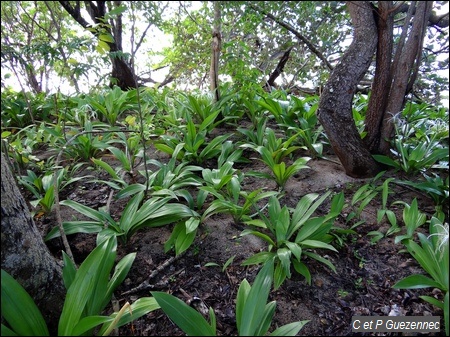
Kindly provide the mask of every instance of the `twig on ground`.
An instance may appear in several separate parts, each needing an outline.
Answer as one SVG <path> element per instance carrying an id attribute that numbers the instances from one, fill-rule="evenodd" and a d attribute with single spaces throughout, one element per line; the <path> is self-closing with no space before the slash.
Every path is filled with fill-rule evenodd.
<path id="1" fill-rule="evenodd" d="M 140 284 L 136 287 L 122 293 L 121 296 L 125 296 L 131 294 L 141 291 L 155 288 L 156 285 L 150 284 L 150 281 L 161 272 L 161 271 L 184 255 L 186 251 L 170 258 L 165 261 L 160 265 Z M 174 274 L 177 274 L 183 271 L 183 269 L 180 270 Z"/>

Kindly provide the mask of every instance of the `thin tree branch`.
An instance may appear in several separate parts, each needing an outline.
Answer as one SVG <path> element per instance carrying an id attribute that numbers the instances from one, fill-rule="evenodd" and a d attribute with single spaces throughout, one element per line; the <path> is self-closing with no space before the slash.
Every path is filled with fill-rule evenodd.
<path id="1" fill-rule="evenodd" d="M 287 23 L 271 14 L 264 10 L 254 5 L 250 5 L 253 9 L 265 15 L 274 21 L 281 26 L 289 31 L 297 37 L 301 41 L 306 44 L 307 47 L 325 64 L 330 71 L 333 70 L 333 66 L 329 63 L 325 56 L 313 45 L 314 44 L 301 34 L 293 27 Z"/>

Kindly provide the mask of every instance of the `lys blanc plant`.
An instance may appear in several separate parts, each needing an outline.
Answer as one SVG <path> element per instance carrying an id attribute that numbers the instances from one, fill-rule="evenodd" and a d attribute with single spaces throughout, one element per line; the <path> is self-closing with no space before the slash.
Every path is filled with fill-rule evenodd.
<path id="1" fill-rule="evenodd" d="M 284 158 L 290 155 L 295 151 L 301 148 L 307 149 L 305 147 L 290 145 L 298 138 L 298 134 L 293 135 L 288 139 L 283 141 L 283 138 L 278 138 L 273 130 L 267 127 L 264 140 L 262 145 L 256 145 L 252 143 L 239 145 L 242 148 L 250 148 L 260 153 L 260 148 L 263 147 L 267 148 L 272 154 L 275 163 L 281 163 Z"/>
<path id="2" fill-rule="evenodd" d="M 97 242 L 105 237 L 114 236 L 121 238 L 122 242 L 127 242 L 131 236 L 144 227 L 158 227 L 178 222 L 184 219 L 196 219 L 200 217 L 199 214 L 192 210 L 188 206 L 177 203 L 171 203 L 172 197 L 152 197 L 144 202 L 144 192 L 139 192 L 130 199 L 123 211 L 119 220 L 115 221 L 110 214 L 102 210 L 96 210 L 71 200 L 64 200 L 59 204 L 69 207 L 93 220 L 90 221 L 84 220 L 63 222 L 63 227 L 66 234 L 85 233 L 97 233 Z M 54 227 L 45 237 L 46 241 L 50 240 L 59 236 L 60 234 L 58 227 Z"/>
<path id="3" fill-rule="evenodd" d="M 418 210 L 418 203 L 416 198 L 414 198 L 410 205 L 405 202 L 401 201 L 397 201 L 393 204 L 400 204 L 404 205 L 403 214 L 403 219 L 406 229 L 406 234 L 400 235 L 395 237 L 395 243 L 403 242 L 401 241 L 406 240 L 412 239 L 418 227 L 423 225 L 426 221 L 426 215 Z"/>
<path id="4" fill-rule="evenodd" d="M 38 212 L 48 214 L 52 211 L 55 201 L 54 182 L 53 180 L 55 176 L 57 180 L 57 185 L 60 191 L 75 182 L 88 177 L 70 177 L 68 168 L 62 168 L 54 175 L 51 173 L 44 174 L 43 176 L 38 176 L 33 170 L 27 170 L 27 175 L 18 177 L 18 182 L 34 195 L 35 199 L 29 202 L 33 207 L 38 208 Z M 70 171 L 72 175 L 79 169 L 80 165 L 75 165 L 73 169 Z"/>
<path id="5" fill-rule="evenodd" d="M 428 275 L 417 274 L 408 276 L 394 284 L 393 288 L 398 289 L 439 288 L 443 293 L 443 299 L 439 300 L 434 297 L 428 296 L 419 296 L 424 300 L 436 306 L 444 311 L 444 318 L 446 335 L 449 335 L 449 227 L 448 223 L 444 223 L 436 217 L 431 217 L 429 224 L 429 236 L 418 232 L 419 243 L 416 243 L 412 238 L 408 238 L 402 241 L 408 251 Z"/>
<path id="6" fill-rule="evenodd" d="M 313 214 L 332 192 L 328 191 L 320 197 L 315 193 L 311 193 L 302 197 L 292 214 L 286 205 L 282 207 L 276 197 L 269 197 L 268 216 L 260 213 L 260 219 L 250 220 L 245 224 L 262 229 L 245 229 L 240 236 L 252 234 L 268 243 L 268 251 L 257 253 L 244 261 L 243 265 L 258 264 L 273 260 L 275 261 L 274 282 L 274 288 L 278 289 L 285 280 L 291 277 L 291 264 L 296 272 L 304 276 L 307 282 L 311 285 L 311 275 L 308 268 L 303 259 L 307 257 L 314 259 L 328 266 L 331 270 L 335 271 L 335 266 L 328 260 L 316 253 L 314 249 L 327 249 L 333 251 L 337 251 L 330 243 L 332 237 L 329 232 L 333 225 L 335 219 L 341 212 L 344 205 L 344 197 L 342 192 L 332 198 L 330 211 L 327 215 L 313 218 Z"/>
<path id="7" fill-rule="evenodd" d="M 271 172 L 269 173 L 252 171 L 248 173 L 249 176 L 253 176 L 261 178 L 268 179 L 275 181 L 280 190 L 284 190 L 285 186 L 287 182 L 290 178 L 301 170 L 309 168 L 306 164 L 311 158 L 309 157 L 301 157 L 296 160 L 290 165 L 282 161 L 278 164 L 274 159 L 275 155 L 267 148 L 262 146 L 257 148 L 257 149 L 261 156 L 260 160 L 264 162 L 269 168 Z"/>
<path id="8" fill-rule="evenodd" d="M 218 169 L 204 169 L 202 173 L 206 186 L 199 187 L 198 200 L 198 204 L 203 204 L 209 194 L 213 195 L 215 198 L 204 212 L 201 218 L 201 222 L 204 222 L 206 219 L 214 214 L 221 213 L 231 214 L 235 223 L 237 224 L 251 219 L 252 208 L 256 207 L 257 203 L 261 200 L 277 194 L 277 192 L 271 191 L 263 192 L 263 188 L 248 192 L 241 189 L 244 177 L 243 173 L 233 168 L 233 162 L 227 161 Z"/>
<path id="9" fill-rule="evenodd" d="M 64 284 L 67 290 L 61 315 L 59 319 L 58 330 L 58 336 L 71 336 L 92 335 L 95 328 L 100 327 L 98 335 L 109 335 L 113 329 L 129 323 L 146 314 L 159 308 L 155 299 L 150 297 L 141 298 L 131 304 L 127 303 L 119 311 L 107 316 L 102 315 L 106 305 L 110 302 L 113 293 L 126 277 L 137 253 L 128 254 L 117 263 L 111 276 L 111 272 L 116 259 L 117 237 L 110 237 L 102 242 L 90 253 L 77 270 L 75 266 L 67 255 L 63 253 L 64 264 L 63 273 Z M 17 281 L 2 269 L 1 274 L 1 309 L 2 317 L 1 332 L 2 336 L 10 335 L 29 336 L 50 336 L 47 324 L 33 300 Z"/>
<path id="10" fill-rule="evenodd" d="M 374 159 L 384 164 L 390 166 L 398 170 L 404 171 L 406 174 L 413 175 L 434 167 L 448 169 L 449 153 L 448 145 L 444 145 L 439 138 L 437 133 L 430 133 L 430 135 L 424 132 L 416 132 L 421 129 L 417 127 L 417 122 L 409 122 L 402 120 L 397 114 L 393 118 L 396 135 L 393 141 L 393 149 L 391 149 L 394 158 L 384 155 L 373 155 Z M 440 162 L 445 164 L 439 164 Z"/>
<path id="11" fill-rule="evenodd" d="M 161 197 L 170 196 L 176 199 L 182 198 L 186 200 L 190 208 L 195 208 L 194 198 L 187 189 L 189 187 L 199 187 L 203 183 L 196 173 L 203 170 L 201 166 L 191 165 L 186 161 L 179 162 L 178 156 L 184 145 L 179 143 L 175 148 L 171 158 L 166 164 L 154 159 L 147 160 L 147 164 L 155 166 L 159 168 L 154 171 L 149 171 L 147 176 L 144 171 L 140 171 L 141 175 L 148 177 L 145 184 L 137 183 L 127 186 L 118 192 L 117 197 L 118 199 L 131 196 L 139 192 L 146 192 L 153 196 L 159 196 Z"/>
<path id="12" fill-rule="evenodd" d="M 236 323 L 239 336 L 262 336 L 266 335 L 270 328 L 276 308 L 276 301 L 272 301 L 267 303 L 273 280 L 273 274 L 274 264 L 272 259 L 266 263 L 258 273 L 252 286 L 245 278 L 240 284 L 236 298 Z M 181 329 L 189 336 L 216 336 L 217 334 L 215 313 L 213 309 L 209 308 L 209 322 L 197 311 L 182 301 L 170 294 L 162 292 L 150 292 L 158 304 L 167 316 Z M 269 336 L 295 336 L 309 321 L 305 320 L 287 324 L 276 329 L 269 334 Z"/>
<path id="13" fill-rule="evenodd" d="M 267 117 L 263 116 L 259 117 L 255 117 L 255 126 L 249 129 L 245 128 L 237 128 L 237 131 L 246 137 L 246 139 L 242 141 L 244 147 L 256 147 L 264 145 L 265 135 L 266 129 Z"/>

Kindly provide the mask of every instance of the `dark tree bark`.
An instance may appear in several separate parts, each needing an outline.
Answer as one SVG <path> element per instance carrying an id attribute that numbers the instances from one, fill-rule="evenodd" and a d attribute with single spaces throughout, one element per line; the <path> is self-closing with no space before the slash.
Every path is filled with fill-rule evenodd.
<path id="1" fill-rule="evenodd" d="M 371 64 L 378 40 L 376 24 L 370 2 L 347 2 L 354 27 L 354 39 L 340 62 L 334 69 L 324 89 L 319 105 L 317 116 L 327 135 L 334 151 L 339 158 L 348 176 L 361 178 L 372 176 L 379 172 L 380 168 L 364 144 L 356 128 L 352 113 L 352 104 L 357 85 Z"/>
<path id="2" fill-rule="evenodd" d="M 283 54 L 280 60 L 275 69 L 271 74 L 267 82 L 267 86 L 270 88 L 275 86 L 275 81 L 278 77 L 283 71 L 285 65 L 289 59 L 290 53 L 293 47 L 289 47 Z"/>
<path id="3" fill-rule="evenodd" d="M 413 18 L 411 30 L 405 43 L 400 49 L 398 46 L 391 70 L 392 76 L 392 82 L 390 83 L 389 100 L 383 116 L 383 122 L 381 128 L 380 144 L 377 152 L 388 155 L 390 150 L 390 141 L 392 138 L 394 129 L 393 116 L 401 112 L 405 103 L 405 96 L 412 90 L 412 86 L 416 78 L 421 59 L 424 38 L 428 21 L 431 11 L 433 5 L 433 1 L 419 1 Z M 404 31 L 407 32 L 406 26 Z"/>
<path id="4" fill-rule="evenodd" d="M 377 19 L 378 33 L 378 41 L 376 57 L 376 67 L 374 81 L 372 85 L 371 97 L 367 109 L 365 123 L 365 131 L 367 131 L 365 142 L 371 152 L 376 153 L 380 142 L 383 116 L 388 102 L 389 90 L 389 84 L 391 81 L 391 64 L 393 45 L 393 38 L 394 16 L 391 14 L 393 10 L 393 3 L 390 1 L 380 1 L 379 6 L 379 15 Z"/>
<path id="5" fill-rule="evenodd" d="M 214 23 L 212 35 L 212 53 L 211 57 L 210 78 L 210 88 L 214 98 L 215 102 L 219 101 L 220 97 L 219 86 L 219 81 L 218 77 L 219 73 L 219 67 L 220 51 L 222 46 L 221 29 L 221 25 L 220 23 L 221 19 L 221 15 L 220 8 L 221 4 L 220 1 L 216 1 L 213 3 L 214 9 Z"/>
<path id="6" fill-rule="evenodd" d="M 112 64 L 112 70 L 111 75 L 113 78 L 111 85 L 117 85 L 123 90 L 127 90 L 136 88 L 136 82 L 134 73 L 130 65 L 119 55 L 123 52 L 122 47 L 122 35 L 121 37 L 122 28 L 121 15 L 119 15 L 117 20 L 113 24 L 113 30 L 107 26 L 103 26 L 106 31 L 114 37 L 114 42 L 107 42 L 110 48 L 110 57 Z M 95 23 L 104 23 L 104 19 L 106 12 L 106 1 L 85 1 L 86 5 L 86 9 Z M 79 1 L 77 1 L 75 7 L 68 1 L 59 1 L 68 13 L 85 29 L 89 28 L 89 23 L 83 18 L 81 14 Z M 114 1 L 115 5 L 120 4 L 120 1 Z M 94 32 L 94 36 L 99 34 Z"/>
<path id="7" fill-rule="evenodd" d="M 393 117 L 403 109 L 406 95 L 411 92 L 413 84 L 416 78 L 421 60 L 423 41 L 427 23 L 431 13 L 432 2 L 425 1 L 414 2 L 405 8 L 409 9 L 406 16 L 402 34 L 396 46 L 396 51 L 393 57 L 393 25 L 395 13 L 405 7 L 395 8 L 392 1 L 380 1 L 378 9 L 378 23 L 379 41 L 377 51 L 377 61 L 375 77 L 366 117 L 366 126 L 367 136 L 365 141 L 371 153 L 389 155 L 390 149 L 390 140 L 393 135 Z M 413 28 L 408 32 L 410 26 Z"/>
<path id="8" fill-rule="evenodd" d="M 2 152 L 1 160 L 1 267 L 19 282 L 34 300 L 47 323 L 50 332 L 56 335 L 59 316 L 61 315 L 65 294 L 65 290 L 62 279 L 62 265 L 52 256 L 44 242 L 40 233 L 36 227 L 25 202 L 17 186 L 13 176 Z"/>
<path id="9" fill-rule="evenodd" d="M 372 154 L 390 155 L 391 142 L 394 132 L 393 117 L 403 110 L 405 102 L 405 97 L 411 92 L 418 73 L 422 55 L 423 43 L 427 25 L 433 25 L 440 28 L 448 26 L 448 14 L 438 16 L 431 12 L 433 1 L 415 1 L 408 5 L 403 3 L 395 6 L 393 1 L 379 1 L 376 8 L 372 2 L 348 2 L 347 6 L 354 26 L 354 40 L 341 61 L 332 72 L 323 92 L 317 115 L 327 134 L 333 149 L 338 156 L 347 174 L 354 177 L 370 177 L 379 172 L 378 163 L 373 159 Z M 362 141 L 356 129 L 352 114 L 352 102 L 354 94 L 358 90 L 356 86 L 368 68 L 376 51 L 376 70 L 365 120 L 367 136 Z M 331 69 L 321 54 L 288 24 L 270 14 L 251 6 L 293 33 L 301 40 Z M 407 13 L 400 38 L 394 45 L 393 31 L 395 14 Z"/>

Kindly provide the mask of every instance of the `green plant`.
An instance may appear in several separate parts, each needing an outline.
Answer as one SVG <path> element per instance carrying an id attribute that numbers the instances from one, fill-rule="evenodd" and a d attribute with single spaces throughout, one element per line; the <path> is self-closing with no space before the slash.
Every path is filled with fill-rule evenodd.
<path id="1" fill-rule="evenodd" d="M 119 139 L 115 141 L 121 144 L 124 148 L 124 150 L 113 146 L 108 147 L 108 149 L 120 162 L 122 166 L 123 170 L 133 175 L 134 170 L 139 163 L 143 156 L 144 148 L 141 142 L 141 136 L 137 133 L 131 135 L 127 137 L 124 132 L 118 132 L 117 135 Z"/>
<path id="2" fill-rule="evenodd" d="M 233 161 L 227 161 L 221 165 L 216 169 L 206 169 L 202 170 L 202 176 L 206 186 L 200 188 L 199 195 L 201 198 L 201 204 L 205 200 L 208 193 L 212 193 L 214 195 L 218 198 L 220 198 L 223 196 L 231 197 L 233 194 L 233 189 L 232 187 L 236 186 L 241 183 L 244 177 L 242 173 L 238 171 L 233 167 L 234 163 Z"/>
<path id="3" fill-rule="evenodd" d="M 428 169 L 435 167 L 444 168 L 448 169 L 449 151 L 448 146 L 443 145 L 436 132 L 429 135 L 425 132 L 421 132 L 418 138 L 416 135 L 416 125 L 401 120 L 399 116 L 393 116 L 396 135 L 393 141 L 393 149 L 391 149 L 394 159 L 385 155 L 373 155 L 374 159 L 383 164 L 393 167 L 397 170 L 401 170 L 410 175 L 416 174 L 420 172 L 424 172 Z M 437 164 L 440 162 L 445 164 Z"/>
<path id="4" fill-rule="evenodd" d="M 226 272 L 225 271 L 231 264 L 236 256 L 234 255 L 227 259 L 227 260 L 221 267 L 222 272 Z M 217 263 L 213 262 L 209 262 L 204 265 L 205 267 L 216 266 L 221 266 Z"/>
<path id="5" fill-rule="evenodd" d="M 186 220 L 180 221 L 176 224 L 169 238 L 164 245 L 164 250 L 166 253 L 172 249 L 174 249 L 177 256 L 182 253 L 189 248 L 192 244 L 195 238 L 198 227 L 200 224 L 200 218 L 192 216 Z"/>
<path id="6" fill-rule="evenodd" d="M 311 217 L 315 211 L 332 192 L 328 191 L 319 198 L 319 194 L 311 193 L 303 196 L 293 211 L 292 216 L 287 206 L 281 207 L 278 199 L 273 196 L 269 198 L 268 217 L 260 212 L 260 219 L 250 220 L 245 223 L 262 229 L 245 229 L 240 236 L 251 234 L 259 237 L 269 244 L 267 252 L 257 253 L 244 261 L 242 265 L 265 263 L 270 260 L 275 260 L 274 288 L 277 289 L 286 279 L 291 277 L 291 263 L 297 273 L 304 276 L 307 282 L 311 285 L 311 275 L 307 266 L 301 259 L 305 256 L 314 259 L 326 265 L 335 272 L 335 267 L 331 262 L 313 251 L 315 249 L 325 249 L 337 251 L 329 242 L 333 239 L 329 233 L 335 219 L 341 213 L 344 203 L 344 198 L 342 192 L 332 198 L 330 211 L 327 215 L 319 217 Z"/>
<path id="7" fill-rule="evenodd" d="M 277 164 L 281 163 L 284 158 L 290 155 L 295 151 L 303 147 L 298 146 L 294 146 L 290 144 L 298 138 L 298 134 L 293 135 L 288 139 L 284 141 L 282 138 L 278 138 L 273 130 L 269 128 L 267 128 L 265 133 L 265 137 L 263 141 L 263 145 L 256 145 L 252 143 L 245 143 L 239 146 L 242 148 L 250 148 L 258 152 L 260 152 L 261 147 L 267 148 L 271 153 L 275 163 Z"/>
<path id="8" fill-rule="evenodd" d="M 424 173 L 423 176 L 426 179 L 421 181 L 416 182 L 408 181 L 396 181 L 397 184 L 406 185 L 410 186 L 420 191 L 422 191 L 432 198 L 435 204 L 436 208 L 440 210 L 444 205 L 448 204 L 449 194 L 449 175 L 444 179 L 439 175 L 432 173 L 432 177 Z"/>
<path id="9" fill-rule="evenodd" d="M 202 170 L 203 167 L 191 165 L 187 162 L 178 163 L 177 158 L 184 144 L 178 144 L 172 154 L 172 158 L 166 163 L 162 163 L 157 160 L 152 159 L 147 161 L 148 164 L 152 164 L 160 168 L 154 172 L 150 172 L 148 176 L 147 184 L 142 184 L 136 183 L 125 187 L 117 193 L 117 198 L 122 198 L 127 197 L 139 192 L 149 190 L 150 194 L 154 196 L 170 196 L 177 200 L 180 196 L 187 201 L 190 208 L 194 208 L 195 204 L 194 199 L 186 187 L 198 187 L 202 185 L 201 179 L 194 173 Z M 140 173 L 145 175 L 145 171 Z"/>
<path id="10" fill-rule="evenodd" d="M 63 277 L 67 291 L 62 312 L 59 319 L 58 336 L 69 336 L 92 335 L 94 328 L 101 325 L 99 335 L 109 335 L 113 328 L 122 326 L 146 314 L 160 308 L 155 299 L 148 297 L 139 299 L 132 304 L 126 303 L 120 311 L 107 316 L 100 315 L 110 300 L 114 291 L 123 281 L 128 273 L 135 258 L 136 253 L 128 254 L 117 263 L 112 276 L 110 275 L 115 262 L 117 242 L 115 237 L 111 237 L 99 243 L 80 266 L 78 270 L 65 253 L 63 253 L 64 262 Z M 49 336 L 47 325 L 42 315 L 31 297 L 14 278 L 2 269 L 1 274 L 1 310 L 5 323 L 1 325 L 2 335 L 40 336 Z"/>
<path id="11" fill-rule="evenodd" d="M 202 222 L 211 215 L 219 213 L 224 213 L 231 214 L 235 223 L 237 224 L 251 220 L 252 216 L 250 213 L 252 207 L 256 207 L 257 203 L 261 200 L 278 194 L 277 192 L 271 191 L 263 192 L 262 188 L 249 192 L 245 191 L 241 191 L 241 184 L 235 184 L 236 180 L 231 179 L 226 188 L 230 191 L 230 196 L 224 196 L 220 194 L 215 194 L 218 199 L 215 199 L 202 215 Z M 207 187 L 201 187 L 202 190 L 206 190 Z"/>
<path id="12" fill-rule="evenodd" d="M 367 132 L 365 122 L 365 117 L 368 104 L 370 96 L 366 95 L 358 94 L 353 98 L 352 115 L 356 126 L 361 137 L 361 139 L 364 139 L 367 134 Z"/>
<path id="13" fill-rule="evenodd" d="M 372 178 L 370 182 L 359 187 L 357 191 L 353 195 L 350 205 L 352 209 L 349 213 L 346 218 L 347 223 L 355 218 L 360 219 L 351 227 L 354 228 L 365 222 L 365 220 L 361 219 L 361 213 L 370 202 L 379 194 L 380 190 L 384 191 L 383 192 L 383 201 L 385 198 L 387 203 L 387 197 L 389 193 L 388 184 L 390 180 L 386 183 L 381 186 L 377 186 L 377 181 L 383 176 L 386 171 L 382 171 Z M 359 206 L 356 205 L 359 204 Z"/>
<path id="14" fill-rule="evenodd" d="M 275 155 L 271 151 L 264 147 L 258 147 L 257 149 L 261 156 L 260 160 L 264 162 L 270 169 L 272 173 L 258 172 L 252 171 L 248 173 L 249 176 L 253 176 L 261 178 L 268 179 L 275 181 L 280 190 L 284 189 L 287 182 L 294 174 L 298 173 L 301 169 L 310 168 L 305 164 L 312 158 L 306 157 L 302 157 L 295 160 L 292 164 L 287 166 L 285 162 L 276 163 L 274 159 Z"/>
<path id="15" fill-rule="evenodd" d="M 262 188 L 251 192 L 241 190 L 242 182 L 245 175 L 233 168 L 233 162 L 227 161 L 218 169 L 204 169 L 202 173 L 206 186 L 200 187 L 197 202 L 203 204 L 208 194 L 212 194 L 216 198 L 204 212 L 201 218 L 202 222 L 210 216 L 219 213 L 227 213 L 232 215 L 233 219 L 236 224 L 251 219 L 251 208 L 256 206 L 257 202 L 263 199 L 278 194 L 272 191 L 264 192 Z"/>
<path id="16" fill-rule="evenodd" d="M 94 124 L 90 121 L 86 121 L 84 128 L 84 133 L 80 133 L 79 130 L 72 130 L 72 134 L 77 135 L 74 139 L 72 143 L 64 147 L 64 152 L 67 157 L 73 160 L 81 160 L 88 163 L 91 158 L 95 158 L 99 156 L 99 154 L 109 147 L 109 146 L 105 137 L 106 133 L 97 135 L 93 135 L 98 131 L 103 131 L 94 128 Z"/>
<path id="17" fill-rule="evenodd" d="M 348 291 L 342 290 L 344 289 L 340 289 L 337 291 L 337 295 L 342 298 L 346 297 L 349 294 Z"/>
<path id="18" fill-rule="evenodd" d="M 208 143 L 206 139 L 209 125 L 210 125 L 215 117 L 212 114 L 203 121 L 198 128 L 189 117 L 185 128 L 182 128 L 180 132 L 183 136 L 181 139 L 179 136 L 161 135 L 161 141 L 156 143 L 155 147 L 159 150 L 172 155 L 179 144 L 183 144 L 183 149 L 179 153 L 177 159 L 181 161 L 187 161 L 196 164 L 202 164 L 207 160 L 212 159 L 220 155 L 222 143 L 226 141 L 226 139 L 230 137 L 228 134 L 217 136 Z"/>
<path id="19" fill-rule="evenodd" d="M 417 228 L 422 225 L 426 222 L 426 215 L 418 210 L 418 203 L 416 198 L 414 198 L 410 205 L 405 202 L 399 201 L 394 202 L 394 204 L 404 204 L 403 215 L 403 219 L 406 229 L 406 234 L 402 235 L 396 236 L 395 243 L 401 242 L 404 240 L 408 240 L 412 238 L 415 233 Z"/>
<path id="20" fill-rule="evenodd" d="M 175 99 L 179 104 L 185 115 L 189 115 L 193 117 L 197 123 L 202 123 L 206 120 L 211 120 L 211 123 L 208 124 L 206 129 L 209 133 L 215 126 L 222 122 L 222 120 L 216 122 L 216 120 L 219 115 L 221 111 L 221 105 L 225 104 L 226 100 L 222 99 L 217 102 L 213 102 L 210 96 L 193 95 L 181 93 L 180 95 L 183 100 Z"/>
<path id="21" fill-rule="evenodd" d="M 259 104 L 265 107 L 273 116 L 278 124 L 286 133 L 289 138 L 295 136 L 296 145 L 307 149 L 312 157 L 321 157 L 323 150 L 323 144 L 326 138 L 322 126 L 318 124 L 318 120 L 316 115 L 316 111 L 318 107 L 318 96 L 312 96 L 304 99 L 300 99 L 294 96 L 290 96 L 288 101 L 284 102 L 277 100 L 267 98 L 263 101 L 260 101 Z"/>
<path id="22" fill-rule="evenodd" d="M 268 261 L 258 273 L 252 287 L 245 278 L 241 283 L 236 298 L 236 323 L 239 336 L 262 336 L 266 335 L 270 327 L 276 307 L 276 301 L 267 302 L 269 295 L 273 278 L 273 261 Z M 181 329 L 189 336 L 216 336 L 216 317 L 212 308 L 209 309 L 209 313 L 210 323 L 197 311 L 186 304 L 174 296 L 163 292 L 150 292 L 166 315 Z M 295 336 L 309 320 L 305 320 L 287 324 L 278 328 L 268 335 L 272 336 Z"/>
<path id="23" fill-rule="evenodd" d="M 54 173 L 47 173 L 42 176 L 38 176 L 33 170 L 27 170 L 27 175 L 18 177 L 19 184 L 23 186 L 32 193 L 36 200 L 30 200 L 30 204 L 35 208 L 39 207 L 39 211 L 45 214 L 49 214 L 52 210 L 55 201 L 54 180 Z M 57 171 L 56 175 L 58 190 L 61 191 L 69 185 L 87 177 L 75 177 L 71 178 L 68 173 L 68 168 L 62 168 Z M 72 170 L 72 175 L 81 166 L 76 164 Z"/>
<path id="24" fill-rule="evenodd" d="M 19 131 L 14 133 L 10 131 L 2 131 L 1 138 L 2 136 L 2 148 L 7 155 L 12 159 L 15 171 L 20 172 L 23 170 L 37 166 L 44 161 L 41 160 L 33 154 L 34 150 L 38 147 L 41 142 L 39 141 L 35 125 L 30 125 L 25 127 Z"/>
<path id="25" fill-rule="evenodd" d="M 111 126 L 115 126 L 120 116 L 125 112 L 136 107 L 136 105 L 133 101 L 136 97 L 135 90 L 127 91 L 122 91 L 118 86 L 114 86 L 114 88 L 110 89 L 105 93 L 101 93 L 96 95 L 90 95 L 86 96 L 86 102 L 98 115 L 99 120 L 107 123 Z"/>
<path id="26" fill-rule="evenodd" d="M 384 181 L 382 185 L 376 188 L 377 192 L 381 190 L 382 198 L 382 208 L 377 210 L 377 224 L 380 224 L 383 220 L 386 217 L 389 222 L 391 226 L 384 234 L 379 231 L 371 231 L 366 235 L 373 236 L 371 242 L 374 243 L 386 236 L 391 235 L 400 231 L 400 229 L 397 223 L 397 219 L 395 213 L 391 210 L 387 208 L 388 195 L 394 193 L 390 190 L 389 185 L 395 178 L 389 178 Z"/>
<path id="27" fill-rule="evenodd" d="M 449 228 L 447 223 L 443 224 L 438 218 L 432 217 L 429 223 L 429 237 L 421 233 L 417 233 L 420 244 L 416 243 L 411 237 L 402 241 L 411 255 L 420 265 L 429 276 L 419 274 L 411 275 L 401 280 L 394 284 L 393 288 L 398 289 L 437 288 L 443 291 L 444 297 L 442 301 L 430 296 L 419 296 L 424 300 L 438 307 L 444 311 L 444 318 L 446 334 L 449 335 L 449 246 L 448 242 L 449 238 Z"/>
<path id="28" fill-rule="evenodd" d="M 97 238 L 112 236 L 117 236 L 121 238 L 123 242 L 127 242 L 132 235 L 142 228 L 147 227 L 158 227 L 177 222 L 185 218 L 199 218 L 198 214 L 185 205 L 177 203 L 168 203 L 173 197 L 153 197 L 143 202 L 144 192 L 137 192 L 128 202 L 120 217 L 119 221 L 115 221 L 109 214 L 101 210 L 96 210 L 71 200 L 64 200 L 59 204 L 70 207 L 94 221 L 68 221 L 63 223 L 63 227 L 66 234 L 83 233 L 98 233 Z M 57 237 L 60 235 L 58 226 L 49 232 L 45 238 L 46 241 Z"/>
<path id="29" fill-rule="evenodd" d="M 250 147 L 254 148 L 255 147 L 264 145 L 265 136 L 267 119 L 264 115 L 261 117 L 255 117 L 255 125 L 251 129 L 241 128 L 237 128 L 237 131 L 244 135 L 246 139 L 243 143 L 243 147 Z"/>

